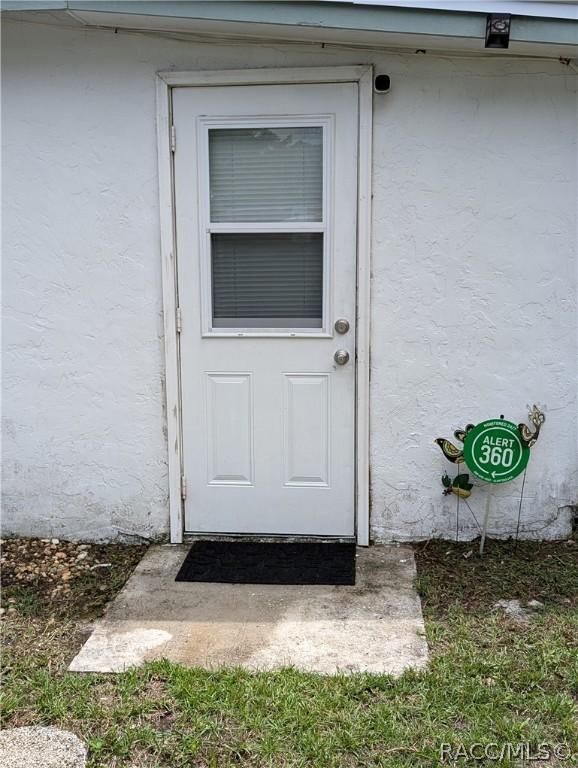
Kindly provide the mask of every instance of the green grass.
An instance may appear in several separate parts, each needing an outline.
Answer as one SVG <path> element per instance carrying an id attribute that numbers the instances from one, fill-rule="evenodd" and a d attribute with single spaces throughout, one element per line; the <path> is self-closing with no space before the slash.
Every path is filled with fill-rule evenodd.
<path id="1" fill-rule="evenodd" d="M 56 725 L 76 731 L 90 745 L 90 768 L 157 768 L 251 766 L 284 766 L 427 768 L 440 765 L 440 744 L 509 743 L 566 743 L 578 754 L 578 547 L 562 543 L 542 545 L 489 542 L 486 558 L 480 561 L 475 554 L 464 558 L 472 546 L 433 542 L 415 548 L 431 658 L 427 671 L 407 673 L 397 679 L 381 675 L 319 676 L 286 669 L 272 673 L 253 674 L 237 669 L 209 672 L 160 661 L 116 676 L 69 674 L 63 668 L 78 647 L 86 629 L 79 620 L 73 602 L 50 621 L 45 606 L 34 608 L 33 588 L 19 589 L 17 616 L 4 621 L 3 725 L 8 726 L 38 723 Z M 545 605 L 528 625 L 520 626 L 491 607 L 498 598 L 540 599 Z M 456 759 L 446 765 L 521 766 L 517 758 L 499 761 Z M 578 765 L 577 759 L 547 765 Z M 115 590 L 123 578 L 115 577 Z M 77 609 L 85 617 L 85 605 Z"/>

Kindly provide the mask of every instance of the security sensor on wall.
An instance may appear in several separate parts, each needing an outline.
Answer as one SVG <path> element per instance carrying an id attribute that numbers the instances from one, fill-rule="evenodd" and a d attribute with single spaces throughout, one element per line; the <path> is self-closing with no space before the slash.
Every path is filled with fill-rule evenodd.
<path id="1" fill-rule="evenodd" d="M 374 79 L 374 91 L 381 94 L 389 92 L 391 83 L 389 75 L 376 75 Z"/>

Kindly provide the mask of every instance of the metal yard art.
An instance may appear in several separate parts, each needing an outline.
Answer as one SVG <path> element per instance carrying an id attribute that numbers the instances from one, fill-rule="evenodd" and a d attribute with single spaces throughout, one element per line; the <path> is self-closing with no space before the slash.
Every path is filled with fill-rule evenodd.
<path id="1" fill-rule="evenodd" d="M 471 494 L 471 490 L 473 486 L 469 481 L 469 474 L 459 474 L 452 480 L 446 472 L 442 477 L 442 484 L 445 486 L 444 495 L 448 495 L 453 493 L 461 498 L 468 498 Z"/>
<path id="2" fill-rule="evenodd" d="M 459 517 L 460 499 L 464 500 L 477 523 L 475 516 L 466 500 L 470 496 L 473 487 L 469 474 L 460 472 L 460 467 L 463 463 L 474 476 L 487 483 L 498 484 L 508 482 L 523 473 L 523 477 L 515 538 L 518 539 L 522 504 L 527 466 L 530 455 L 530 450 L 536 443 L 546 416 L 537 406 L 533 405 L 528 416 L 533 429 L 522 423 L 517 425 L 503 418 L 486 420 L 476 425 L 470 423 L 463 429 L 454 430 L 454 436 L 461 446 L 443 438 L 436 438 L 435 442 L 440 448 L 446 459 L 458 467 L 458 472 L 453 481 L 446 471 L 443 476 L 444 495 L 454 494 L 457 498 L 456 519 L 456 541 L 459 535 Z M 488 491 L 484 521 L 481 533 L 480 554 L 483 553 L 489 515 L 491 495 Z"/>

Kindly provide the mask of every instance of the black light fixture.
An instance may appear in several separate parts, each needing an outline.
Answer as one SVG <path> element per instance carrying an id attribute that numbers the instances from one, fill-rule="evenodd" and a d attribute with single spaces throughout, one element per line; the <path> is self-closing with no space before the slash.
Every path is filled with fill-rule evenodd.
<path id="1" fill-rule="evenodd" d="M 485 48 L 506 49 L 509 47 L 509 43 L 511 19 L 511 14 L 494 13 L 487 15 L 486 33 L 485 44 Z"/>

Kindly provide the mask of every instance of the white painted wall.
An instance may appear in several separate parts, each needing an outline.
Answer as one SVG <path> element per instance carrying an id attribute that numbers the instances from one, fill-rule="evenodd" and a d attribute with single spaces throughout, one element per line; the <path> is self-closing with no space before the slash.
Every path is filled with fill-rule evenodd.
<path id="1" fill-rule="evenodd" d="M 575 73 L 557 62 L 435 57 L 295 46 L 195 43 L 135 34 L 69 30 L 37 24 L 3 23 L 3 133 L 4 343 L 3 347 L 4 491 L 3 524 L 5 534 L 101 539 L 131 535 L 161 537 L 168 531 L 167 452 L 163 406 L 163 353 L 156 153 L 154 73 L 158 70 L 370 63 L 393 78 L 391 94 L 375 97 L 371 444 L 373 537 L 383 540 L 455 535 L 455 500 L 442 498 L 440 477 L 447 464 L 432 439 L 461 425 L 500 415 L 522 421 L 532 401 L 545 405 L 547 421 L 528 470 L 523 511 L 523 535 L 553 537 L 569 532 L 570 505 L 578 503 L 577 415 L 577 111 Z M 520 481 L 496 489 L 490 530 L 505 536 L 515 529 Z M 470 498 L 473 511 L 481 518 L 486 490 L 480 488 Z M 463 537 L 476 535 L 471 516 L 462 506 Z"/>

